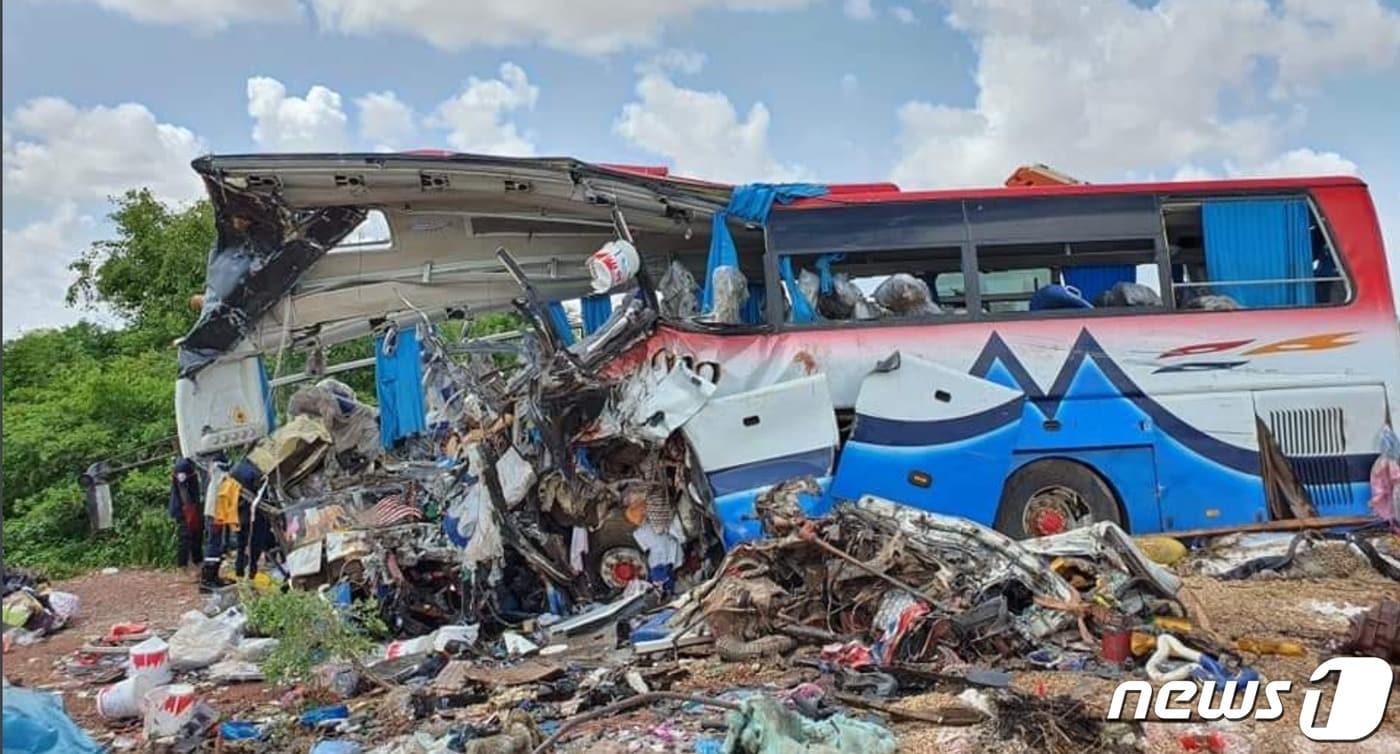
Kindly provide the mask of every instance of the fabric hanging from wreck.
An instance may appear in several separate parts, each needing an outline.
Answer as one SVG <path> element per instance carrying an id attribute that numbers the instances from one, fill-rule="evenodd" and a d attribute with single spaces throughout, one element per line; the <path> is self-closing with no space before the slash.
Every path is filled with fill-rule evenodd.
<path id="1" fill-rule="evenodd" d="M 584 335 L 590 335 L 598 330 L 610 318 L 612 311 L 611 297 L 605 294 L 585 296 L 581 300 L 581 306 Z"/>
<path id="2" fill-rule="evenodd" d="M 267 432 L 271 433 L 277 426 L 277 414 L 273 392 L 266 367 L 265 361 L 262 356 L 258 356 L 258 361 L 261 392 L 263 398 L 267 424 Z"/>
<path id="3" fill-rule="evenodd" d="M 713 279 L 716 268 L 723 266 L 739 267 L 737 249 L 728 227 L 728 220 L 731 216 L 742 221 L 764 225 L 774 203 L 787 204 L 797 199 L 825 195 L 828 191 L 827 186 L 815 184 L 770 184 L 757 183 L 734 187 L 726 210 L 716 212 L 712 219 L 711 240 L 705 279 L 701 293 L 701 311 L 708 313 L 713 309 Z"/>
<path id="4" fill-rule="evenodd" d="M 1304 199 L 1281 200 L 1215 201 L 1202 203 L 1202 218 L 1207 274 L 1213 293 L 1229 296 L 1247 308 L 1313 304 L 1315 296 L 1309 209 Z M 1224 285 L 1231 281 L 1299 280 L 1293 283 Z"/>
<path id="5" fill-rule="evenodd" d="M 408 329 L 391 332 L 377 338 L 375 344 L 376 391 L 379 404 L 380 434 L 383 447 L 388 448 L 405 438 L 421 433 L 426 429 L 426 409 L 422 386 L 421 349 L 415 329 Z"/>
<path id="6" fill-rule="evenodd" d="M 555 301 L 549 303 L 548 308 L 550 324 L 556 335 L 564 346 L 572 345 L 575 341 L 574 333 L 566 312 L 561 302 Z"/>

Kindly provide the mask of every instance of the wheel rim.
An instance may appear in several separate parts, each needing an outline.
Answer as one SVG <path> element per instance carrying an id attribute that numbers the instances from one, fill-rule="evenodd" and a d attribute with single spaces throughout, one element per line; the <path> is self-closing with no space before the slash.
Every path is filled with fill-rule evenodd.
<path id="1" fill-rule="evenodd" d="M 1022 529 L 1030 536 L 1035 537 L 1053 535 L 1081 527 L 1093 522 L 1091 509 L 1084 497 L 1076 491 L 1063 485 L 1051 485 L 1037 491 L 1029 497 L 1023 511 Z"/>
<path id="2" fill-rule="evenodd" d="M 600 561 L 599 575 L 604 584 L 613 589 L 621 589 L 633 580 L 645 580 L 648 576 L 648 567 L 645 559 L 640 551 L 630 548 L 615 548 L 605 553 Z"/>

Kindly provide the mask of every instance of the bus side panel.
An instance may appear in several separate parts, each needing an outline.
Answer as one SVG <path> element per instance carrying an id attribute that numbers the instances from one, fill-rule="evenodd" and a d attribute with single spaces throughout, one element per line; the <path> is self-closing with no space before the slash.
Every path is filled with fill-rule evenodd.
<path id="1" fill-rule="evenodd" d="M 1251 394 L 1241 391 L 1161 396 L 1155 401 L 1166 411 L 1159 419 L 1155 443 L 1164 530 L 1176 530 L 1239 525 L 1267 521 L 1268 515 L 1257 450 L 1247 447 L 1254 444 L 1255 419 Z M 1233 442 L 1225 442 L 1218 438 L 1228 438 Z"/>

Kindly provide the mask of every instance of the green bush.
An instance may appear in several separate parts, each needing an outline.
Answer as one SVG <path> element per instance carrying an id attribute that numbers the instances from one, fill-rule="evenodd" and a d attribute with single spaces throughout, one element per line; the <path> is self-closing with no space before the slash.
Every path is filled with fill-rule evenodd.
<path id="1" fill-rule="evenodd" d="M 347 609 L 339 611 L 318 593 L 294 589 L 258 592 L 245 585 L 240 588 L 241 599 L 248 619 L 246 630 L 251 634 L 277 638 L 278 644 L 259 665 L 269 681 L 275 684 L 310 681 L 316 667 L 325 662 L 342 661 L 363 668 L 363 659 L 375 649 L 377 643 L 370 637 L 387 635 L 387 628 L 379 617 L 377 604 L 371 600 L 356 601 Z"/>

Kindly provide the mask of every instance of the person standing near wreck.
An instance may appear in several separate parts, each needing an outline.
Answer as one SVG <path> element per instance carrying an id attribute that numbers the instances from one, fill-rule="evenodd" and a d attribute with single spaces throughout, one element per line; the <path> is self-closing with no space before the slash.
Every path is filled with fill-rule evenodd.
<path id="1" fill-rule="evenodd" d="M 182 570 L 202 563 L 203 514 L 203 498 L 197 467 L 191 459 L 182 456 L 175 464 L 172 470 L 171 493 L 168 512 L 175 522 L 178 541 L 177 564 Z"/>

